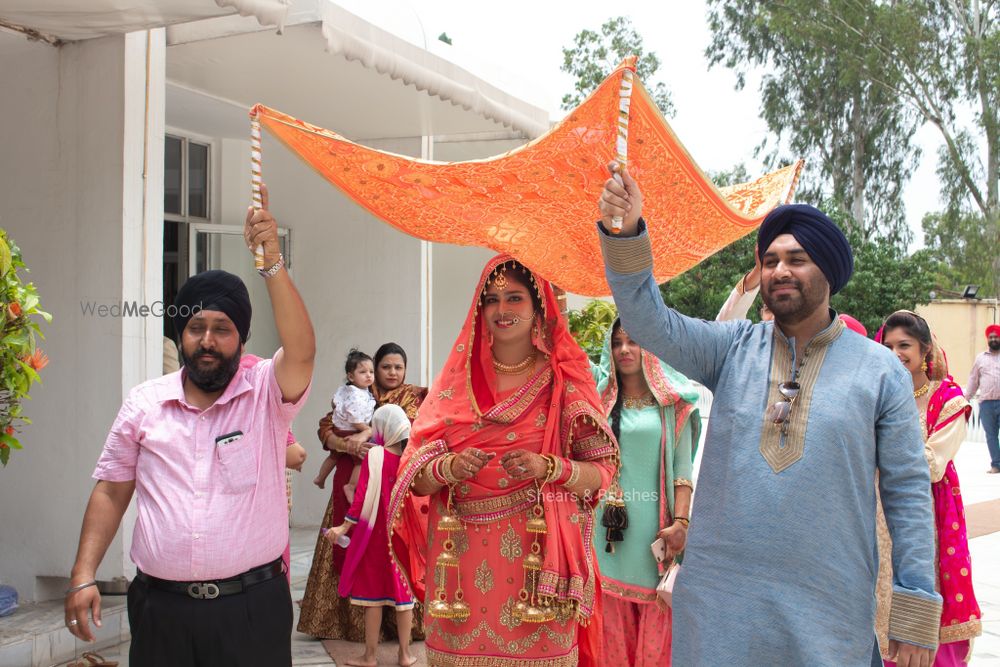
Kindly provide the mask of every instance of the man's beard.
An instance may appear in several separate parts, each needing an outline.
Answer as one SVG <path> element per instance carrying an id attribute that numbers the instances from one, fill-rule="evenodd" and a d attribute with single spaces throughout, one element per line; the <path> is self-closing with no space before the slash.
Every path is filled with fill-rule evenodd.
<path id="1" fill-rule="evenodd" d="M 207 393 L 212 393 L 220 391 L 226 388 L 238 370 L 241 356 L 239 348 L 231 357 L 226 357 L 219 352 L 205 350 L 198 347 L 190 360 L 181 349 L 181 356 L 187 378 L 198 388 Z M 197 358 L 203 355 L 210 355 L 220 361 L 215 367 L 204 370 L 199 369 Z"/>
<path id="2" fill-rule="evenodd" d="M 1000 351 L 1000 340 L 996 340 L 998 341 L 990 341 L 988 342 L 988 346 L 991 351 Z"/>
<path id="3" fill-rule="evenodd" d="M 783 281 L 779 283 L 771 282 L 765 291 L 762 284 L 761 297 L 764 303 L 771 312 L 778 323 L 795 324 L 809 317 L 822 302 L 822 298 L 814 298 L 815 285 L 807 286 L 801 281 L 792 279 Z M 788 293 L 778 300 L 772 296 L 771 291 L 787 285 L 795 288 L 796 292 Z"/>

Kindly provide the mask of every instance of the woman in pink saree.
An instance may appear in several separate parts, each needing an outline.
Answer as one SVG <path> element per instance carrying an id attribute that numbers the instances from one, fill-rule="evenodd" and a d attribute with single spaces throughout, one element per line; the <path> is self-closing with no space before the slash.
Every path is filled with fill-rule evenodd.
<path id="1" fill-rule="evenodd" d="M 932 485 L 936 527 L 938 590 L 943 599 L 939 646 L 934 666 L 946 667 L 966 665 L 970 658 L 972 638 L 981 635 L 981 613 L 972 587 L 971 564 L 963 505 L 958 476 L 953 459 L 964 439 L 971 408 L 961 389 L 948 373 L 946 357 L 934 339 L 925 320 L 914 312 L 902 310 L 889 315 L 876 339 L 893 351 L 913 376 L 914 397 L 919 409 Z M 883 519 L 879 523 L 880 570 L 877 591 L 879 605 L 876 623 L 886 665 L 894 665 L 891 641 L 885 641 L 890 608 L 891 546 Z"/>
<path id="2" fill-rule="evenodd" d="M 325 536 L 331 544 L 351 530 L 351 535 L 339 581 L 339 596 L 350 599 L 351 604 L 365 609 L 365 652 L 356 659 L 348 660 L 345 664 L 361 667 L 374 667 L 384 607 L 394 607 L 399 640 L 398 664 L 407 667 L 416 661 L 409 650 L 413 618 L 414 601 L 390 559 L 387 523 L 389 496 L 396 480 L 400 459 L 410 434 L 410 423 L 404 410 L 397 405 L 389 404 L 376 409 L 371 422 L 373 443 L 362 465 L 353 501 L 346 514 L 344 523 L 329 530 Z"/>
<path id="3" fill-rule="evenodd" d="M 425 600 L 426 653 L 430 666 L 567 667 L 601 665 L 600 585 L 592 539 L 597 496 L 610 485 L 617 471 L 617 446 L 606 421 L 585 354 L 569 334 L 550 285 L 505 255 L 489 261 L 478 283 L 466 322 L 414 423 L 411 447 L 405 451 L 390 506 L 394 535 L 406 535 L 405 549 L 394 538 L 391 542 L 396 561 L 414 595 Z"/>

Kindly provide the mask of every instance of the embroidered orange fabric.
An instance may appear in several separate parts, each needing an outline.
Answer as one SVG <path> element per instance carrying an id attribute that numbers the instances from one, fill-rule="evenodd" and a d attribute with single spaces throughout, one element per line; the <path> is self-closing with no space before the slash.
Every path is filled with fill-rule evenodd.
<path id="1" fill-rule="evenodd" d="M 487 159 L 447 163 L 413 159 L 364 147 L 328 130 L 314 126 L 259 104 L 252 109 L 264 127 L 329 181 L 376 216 L 405 233 L 429 241 L 488 247 L 514 256 L 532 270 L 573 293 L 595 296 L 610 294 L 594 224 L 599 217 L 596 203 L 608 174 L 606 164 L 614 158 L 620 83 L 624 69 L 635 67 L 631 58 L 618 67 L 585 102 L 546 134 L 510 152 Z M 749 183 L 718 190 L 693 161 L 635 77 L 629 125 L 629 171 L 643 187 L 644 216 L 649 222 L 657 282 L 665 282 L 755 229 L 774 206 L 790 201 L 802 164 L 801 160 Z"/>

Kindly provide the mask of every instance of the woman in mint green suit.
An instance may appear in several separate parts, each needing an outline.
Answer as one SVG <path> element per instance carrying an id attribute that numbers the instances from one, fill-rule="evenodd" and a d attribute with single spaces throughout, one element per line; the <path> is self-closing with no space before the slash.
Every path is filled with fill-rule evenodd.
<path id="1" fill-rule="evenodd" d="M 595 531 L 595 542 L 602 577 L 605 663 L 635 667 L 670 665 L 671 610 L 658 603 L 655 589 L 666 566 L 684 550 L 693 485 L 693 461 L 702 425 L 695 405 L 699 396 L 694 383 L 637 345 L 616 319 L 607 337 L 600 364 L 591 366 L 604 408 L 620 446 L 621 458 L 620 483 L 628 517 L 628 527 L 622 532 L 622 541 L 608 542 L 604 531 Z M 650 544 L 661 540 L 667 560 L 657 563 Z"/>

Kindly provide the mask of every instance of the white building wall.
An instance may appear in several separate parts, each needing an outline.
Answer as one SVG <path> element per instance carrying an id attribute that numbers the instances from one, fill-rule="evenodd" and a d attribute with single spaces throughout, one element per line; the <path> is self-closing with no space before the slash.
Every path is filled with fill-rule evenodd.
<path id="1" fill-rule="evenodd" d="M 0 86 L 4 93 L 4 123 L 0 124 L 0 222 L 22 249 L 45 308 L 55 316 L 41 344 L 52 361 L 42 374 L 45 385 L 35 387 L 25 412 L 36 421 L 21 434 L 25 446 L 0 473 L 0 504 L 5 508 L 0 543 L 0 578 L 15 586 L 26 600 L 59 597 L 73 561 L 83 513 L 94 481 L 89 477 L 123 397 L 123 383 L 143 380 L 160 361 L 155 348 L 140 335 L 144 324 L 83 314 L 81 302 L 116 303 L 123 299 L 144 299 L 159 293 L 158 277 L 144 283 L 138 279 L 151 257 L 161 256 L 162 227 L 147 218 L 157 205 L 142 197 L 147 50 L 145 32 L 55 47 L 4 38 Z M 106 580 L 126 573 L 128 553 L 119 532 L 97 575 Z M 159 36 L 150 50 L 151 64 L 162 63 L 163 42 Z M 162 107 L 162 89 L 152 80 L 151 99 Z"/>

